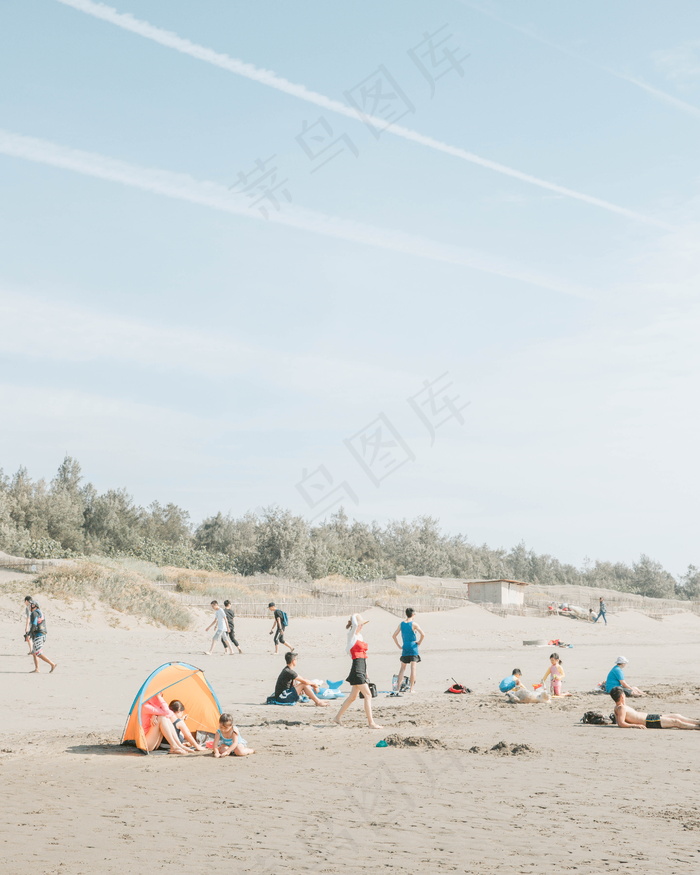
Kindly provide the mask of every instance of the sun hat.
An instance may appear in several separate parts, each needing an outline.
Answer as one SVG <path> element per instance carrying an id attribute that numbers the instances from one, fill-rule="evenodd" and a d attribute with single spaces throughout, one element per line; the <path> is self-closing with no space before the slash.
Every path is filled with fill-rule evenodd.
<path id="1" fill-rule="evenodd" d="M 626 664 L 630 661 L 624 656 L 618 656 L 616 660 L 616 664 Z"/>

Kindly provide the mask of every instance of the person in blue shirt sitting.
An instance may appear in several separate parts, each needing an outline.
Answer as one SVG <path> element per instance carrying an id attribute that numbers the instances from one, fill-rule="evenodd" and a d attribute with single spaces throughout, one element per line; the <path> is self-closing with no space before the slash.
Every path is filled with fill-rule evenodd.
<path id="1" fill-rule="evenodd" d="M 605 690 L 608 694 L 616 687 L 621 687 L 627 696 L 643 696 L 644 694 L 639 688 L 630 686 L 624 679 L 623 667 L 628 664 L 627 658 L 623 656 L 619 656 L 616 661 L 615 665 L 608 674 L 605 685 Z"/>

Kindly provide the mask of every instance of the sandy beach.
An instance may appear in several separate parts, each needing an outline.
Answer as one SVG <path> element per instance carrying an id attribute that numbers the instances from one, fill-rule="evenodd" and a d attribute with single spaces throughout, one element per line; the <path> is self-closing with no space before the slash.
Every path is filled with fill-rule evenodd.
<path id="1" fill-rule="evenodd" d="M 1 844 L 2 872 L 12 875 L 37 871 L 67 875 L 145 871 L 293 873 L 427 872 L 530 873 L 553 869 L 582 873 L 637 870 L 685 873 L 700 872 L 700 812 L 697 787 L 700 737 L 692 732 L 636 732 L 578 723 L 587 708 L 613 709 L 609 698 L 591 692 L 621 653 L 630 659 L 626 677 L 649 692 L 640 709 L 700 715 L 700 685 L 693 669 L 700 652 L 700 617 L 682 613 L 660 621 L 631 612 L 609 616 L 608 627 L 558 618 L 499 617 L 475 605 L 418 617 L 426 633 L 417 693 L 397 699 L 378 696 L 374 710 L 385 731 L 368 730 L 360 706 L 353 706 L 342 728 L 330 722 L 337 706 L 270 707 L 263 704 L 284 661 L 273 654 L 268 620 L 239 619 L 235 630 L 245 654 L 204 656 L 209 618 L 202 610 L 190 632 L 172 632 L 93 604 L 42 599 L 50 630 L 45 651 L 59 664 L 56 673 L 33 675 L 21 636 L 20 597 L 0 596 L 3 709 L 0 718 Z M 146 756 L 118 744 L 130 703 L 147 674 L 160 664 L 178 659 L 200 666 L 257 754 L 247 758 Z M 287 637 L 299 652 L 299 671 L 306 677 L 338 680 L 347 676 L 344 618 L 292 619 Z M 542 678 L 551 648 L 523 647 L 523 639 L 559 638 L 575 646 L 560 651 L 573 697 L 538 706 L 509 706 L 496 691 L 497 682 L 517 665 L 528 685 Z M 399 618 L 376 607 L 368 612 L 369 674 L 381 690 L 388 690 L 399 660 L 391 637 Z M 474 690 L 471 695 L 453 696 L 443 693 L 451 676 Z M 399 747 L 377 748 L 375 743 L 391 734 L 399 736 Z"/>

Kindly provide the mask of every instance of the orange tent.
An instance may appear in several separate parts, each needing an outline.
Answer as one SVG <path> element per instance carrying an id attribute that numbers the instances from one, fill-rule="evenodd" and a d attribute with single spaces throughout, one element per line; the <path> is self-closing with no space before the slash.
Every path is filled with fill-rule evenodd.
<path id="1" fill-rule="evenodd" d="M 177 699 L 183 702 L 188 715 L 186 723 L 190 731 L 194 734 L 198 731 L 214 734 L 218 728 L 221 709 L 218 699 L 205 677 L 202 670 L 191 665 L 179 662 L 165 664 L 156 669 L 146 680 L 138 692 L 131 706 L 122 738 L 121 744 L 132 744 L 148 754 L 141 721 L 143 705 L 155 696 L 161 694 L 167 702 Z"/>

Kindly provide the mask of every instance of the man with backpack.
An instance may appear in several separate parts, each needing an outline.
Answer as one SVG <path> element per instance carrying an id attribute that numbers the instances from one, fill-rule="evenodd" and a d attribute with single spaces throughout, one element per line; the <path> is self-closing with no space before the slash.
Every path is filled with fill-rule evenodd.
<path id="1" fill-rule="evenodd" d="M 288 624 L 288 618 L 286 612 L 276 608 L 275 602 L 268 603 L 268 609 L 273 612 L 274 619 L 272 628 L 269 633 L 271 636 L 274 632 L 274 652 L 278 654 L 278 645 L 283 644 L 292 652 L 294 647 L 285 641 L 284 632 Z"/>
<path id="2" fill-rule="evenodd" d="M 46 637 L 46 623 L 43 613 L 40 609 L 38 603 L 33 601 L 30 603 L 29 634 L 33 643 L 32 651 L 35 667 L 34 672 L 39 673 L 39 659 L 51 665 L 50 674 L 56 669 L 57 665 L 42 653 Z"/>

